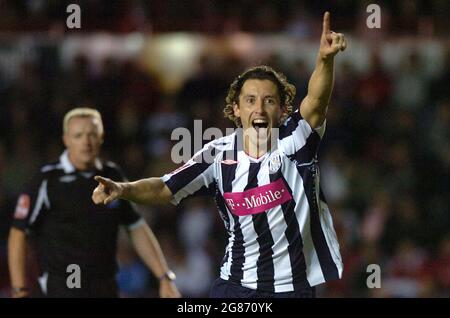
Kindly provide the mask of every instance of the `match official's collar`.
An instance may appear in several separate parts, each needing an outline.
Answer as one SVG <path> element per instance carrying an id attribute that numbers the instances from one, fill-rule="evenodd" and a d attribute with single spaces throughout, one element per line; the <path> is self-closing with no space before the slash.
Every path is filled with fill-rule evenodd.
<path id="1" fill-rule="evenodd" d="M 60 157 L 60 162 L 66 174 L 72 173 L 76 171 L 76 169 L 70 161 L 69 159 L 68 152 L 69 151 L 65 150 Z M 100 159 L 97 158 L 95 161 L 95 168 L 100 171 L 103 170 L 103 166 L 100 160 Z"/>

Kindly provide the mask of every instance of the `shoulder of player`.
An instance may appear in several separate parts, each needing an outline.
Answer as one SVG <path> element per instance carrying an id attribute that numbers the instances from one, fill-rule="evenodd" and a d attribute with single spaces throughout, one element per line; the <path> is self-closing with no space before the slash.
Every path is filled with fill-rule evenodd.
<path id="1" fill-rule="evenodd" d="M 37 189 L 41 185 L 44 180 L 52 182 L 52 180 L 55 180 L 64 175 L 65 173 L 64 169 L 62 165 L 59 161 L 55 161 L 43 165 L 32 174 L 28 180 L 24 183 L 24 187 L 30 191 L 35 191 L 32 189 Z"/>
<path id="2" fill-rule="evenodd" d="M 285 120 L 279 127 L 278 135 L 278 139 L 281 140 L 285 139 L 285 138 L 293 135 L 293 133 L 299 129 L 305 138 L 310 134 L 318 129 L 313 129 L 310 125 L 302 116 L 299 110 L 296 111 L 289 115 Z"/>
<path id="3" fill-rule="evenodd" d="M 38 175 L 39 175 L 43 178 L 48 178 L 57 175 L 64 174 L 64 168 L 61 162 L 60 161 L 56 161 L 54 162 L 48 163 L 40 167 Z"/>
<path id="4" fill-rule="evenodd" d="M 281 124 L 279 129 L 287 127 L 292 124 L 297 124 L 300 120 L 304 120 L 299 109 L 294 110 Z"/>
<path id="5" fill-rule="evenodd" d="M 106 160 L 101 160 L 102 166 L 103 164 L 103 169 L 112 170 L 120 171 L 121 170 L 120 166 L 116 163 L 112 161 Z"/>
<path id="6" fill-rule="evenodd" d="M 235 132 L 233 134 L 222 137 L 211 141 L 204 145 L 203 150 L 199 152 L 193 157 L 195 158 L 200 155 L 203 156 L 207 153 L 211 156 L 214 158 L 209 158 L 214 160 L 214 162 L 219 162 L 223 156 L 223 155 L 226 151 L 234 149 L 233 148 Z"/>
<path id="7" fill-rule="evenodd" d="M 204 148 L 215 148 L 220 151 L 222 151 L 227 150 L 232 148 L 234 139 L 235 133 L 228 135 L 211 141 L 206 144 L 205 144 Z"/>

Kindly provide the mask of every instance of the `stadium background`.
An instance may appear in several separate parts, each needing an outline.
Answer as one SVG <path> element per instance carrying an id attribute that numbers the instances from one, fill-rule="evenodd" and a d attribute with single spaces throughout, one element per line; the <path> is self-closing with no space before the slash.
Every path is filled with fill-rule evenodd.
<path id="1" fill-rule="evenodd" d="M 449 200 L 450 126 L 450 74 L 449 1 L 377 1 L 381 8 L 382 20 L 381 29 L 368 29 L 366 23 L 368 2 L 347 0 L 322 2 L 248 0 L 234 1 L 182 1 L 168 0 L 146 1 L 27 1 L 0 1 L 0 297 L 9 297 L 6 240 L 17 196 L 24 182 L 43 164 L 58 157 L 62 150 L 61 123 L 64 113 L 73 107 L 86 105 L 98 108 L 104 116 L 106 134 L 103 156 L 120 163 L 129 179 L 161 175 L 176 167 L 170 159 L 171 131 L 178 126 L 192 129 L 193 119 L 203 119 L 202 127 L 233 127 L 221 114 L 230 81 L 247 66 L 264 63 L 282 70 L 297 87 L 299 99 L 304 96 L 317 51 L 323 11 L 330 9 L 332 29 L 346 34 L 349 44 L 347 51 L 337 57 L 335 86 L 328 117 L 328 124 L 320 155 L 324 191 L 331 206 L 345 264 L 344 279 L 319 288 L 317 295 L 331 297 L 450 297 L 450 204 Z M 177 284 L 185 297 L 207 296 L 210 283 L 216 278 L 225 245 L 225 232 L 211 199 L 191 199 L 179 207 L 151 208 L 145 216 L 157 235 L 171 266 L 178 275 Z M 157 297 L 156 282 L 140 262 L 124 235 L 120 239 L 118 257 L 120 262 L 119 285 L 123 297 Z M 66 25 L 66 5 L 77 2 L 81 8 L 81 29 L 67 30 Z M 368 289 L 366 267 L 373 263 L 381 266 L 382 289 Z"/>

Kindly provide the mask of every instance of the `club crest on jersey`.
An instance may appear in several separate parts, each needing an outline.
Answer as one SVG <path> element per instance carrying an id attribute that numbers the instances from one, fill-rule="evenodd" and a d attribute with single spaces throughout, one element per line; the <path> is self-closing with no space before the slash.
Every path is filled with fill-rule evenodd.
<path id="1" fill-rule="evenodd" d="M 17 203 L 15 211 L 14 216 L 16 219 L 25 219 L 28 215 L 30 207 L 30 196 L 26 194 L 22 194 L 19 198 Z"/>
<path id="2" fill-rule="evenodd" d="M 270 157 L 272 158 L 269 158 L 268 166 L 269 168 L 269 173 L 276 173 L 280 168 L 282 163 L 281 162 L 281 158 L 279 154 L 277 153 L 275 153 L 275 154 Z"/>

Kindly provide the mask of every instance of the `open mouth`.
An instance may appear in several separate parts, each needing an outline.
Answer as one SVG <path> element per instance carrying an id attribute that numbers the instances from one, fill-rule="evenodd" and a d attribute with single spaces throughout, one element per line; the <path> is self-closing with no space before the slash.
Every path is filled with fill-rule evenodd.
<path id="1" fill-rule="evenodd" d="M 255 119 L 252 121 L 252 125 L 257 132 L 259 133 L 261 129 L 266 129 L 268 128 L 268 124 L 267 120 L 263 119 Z"/>

